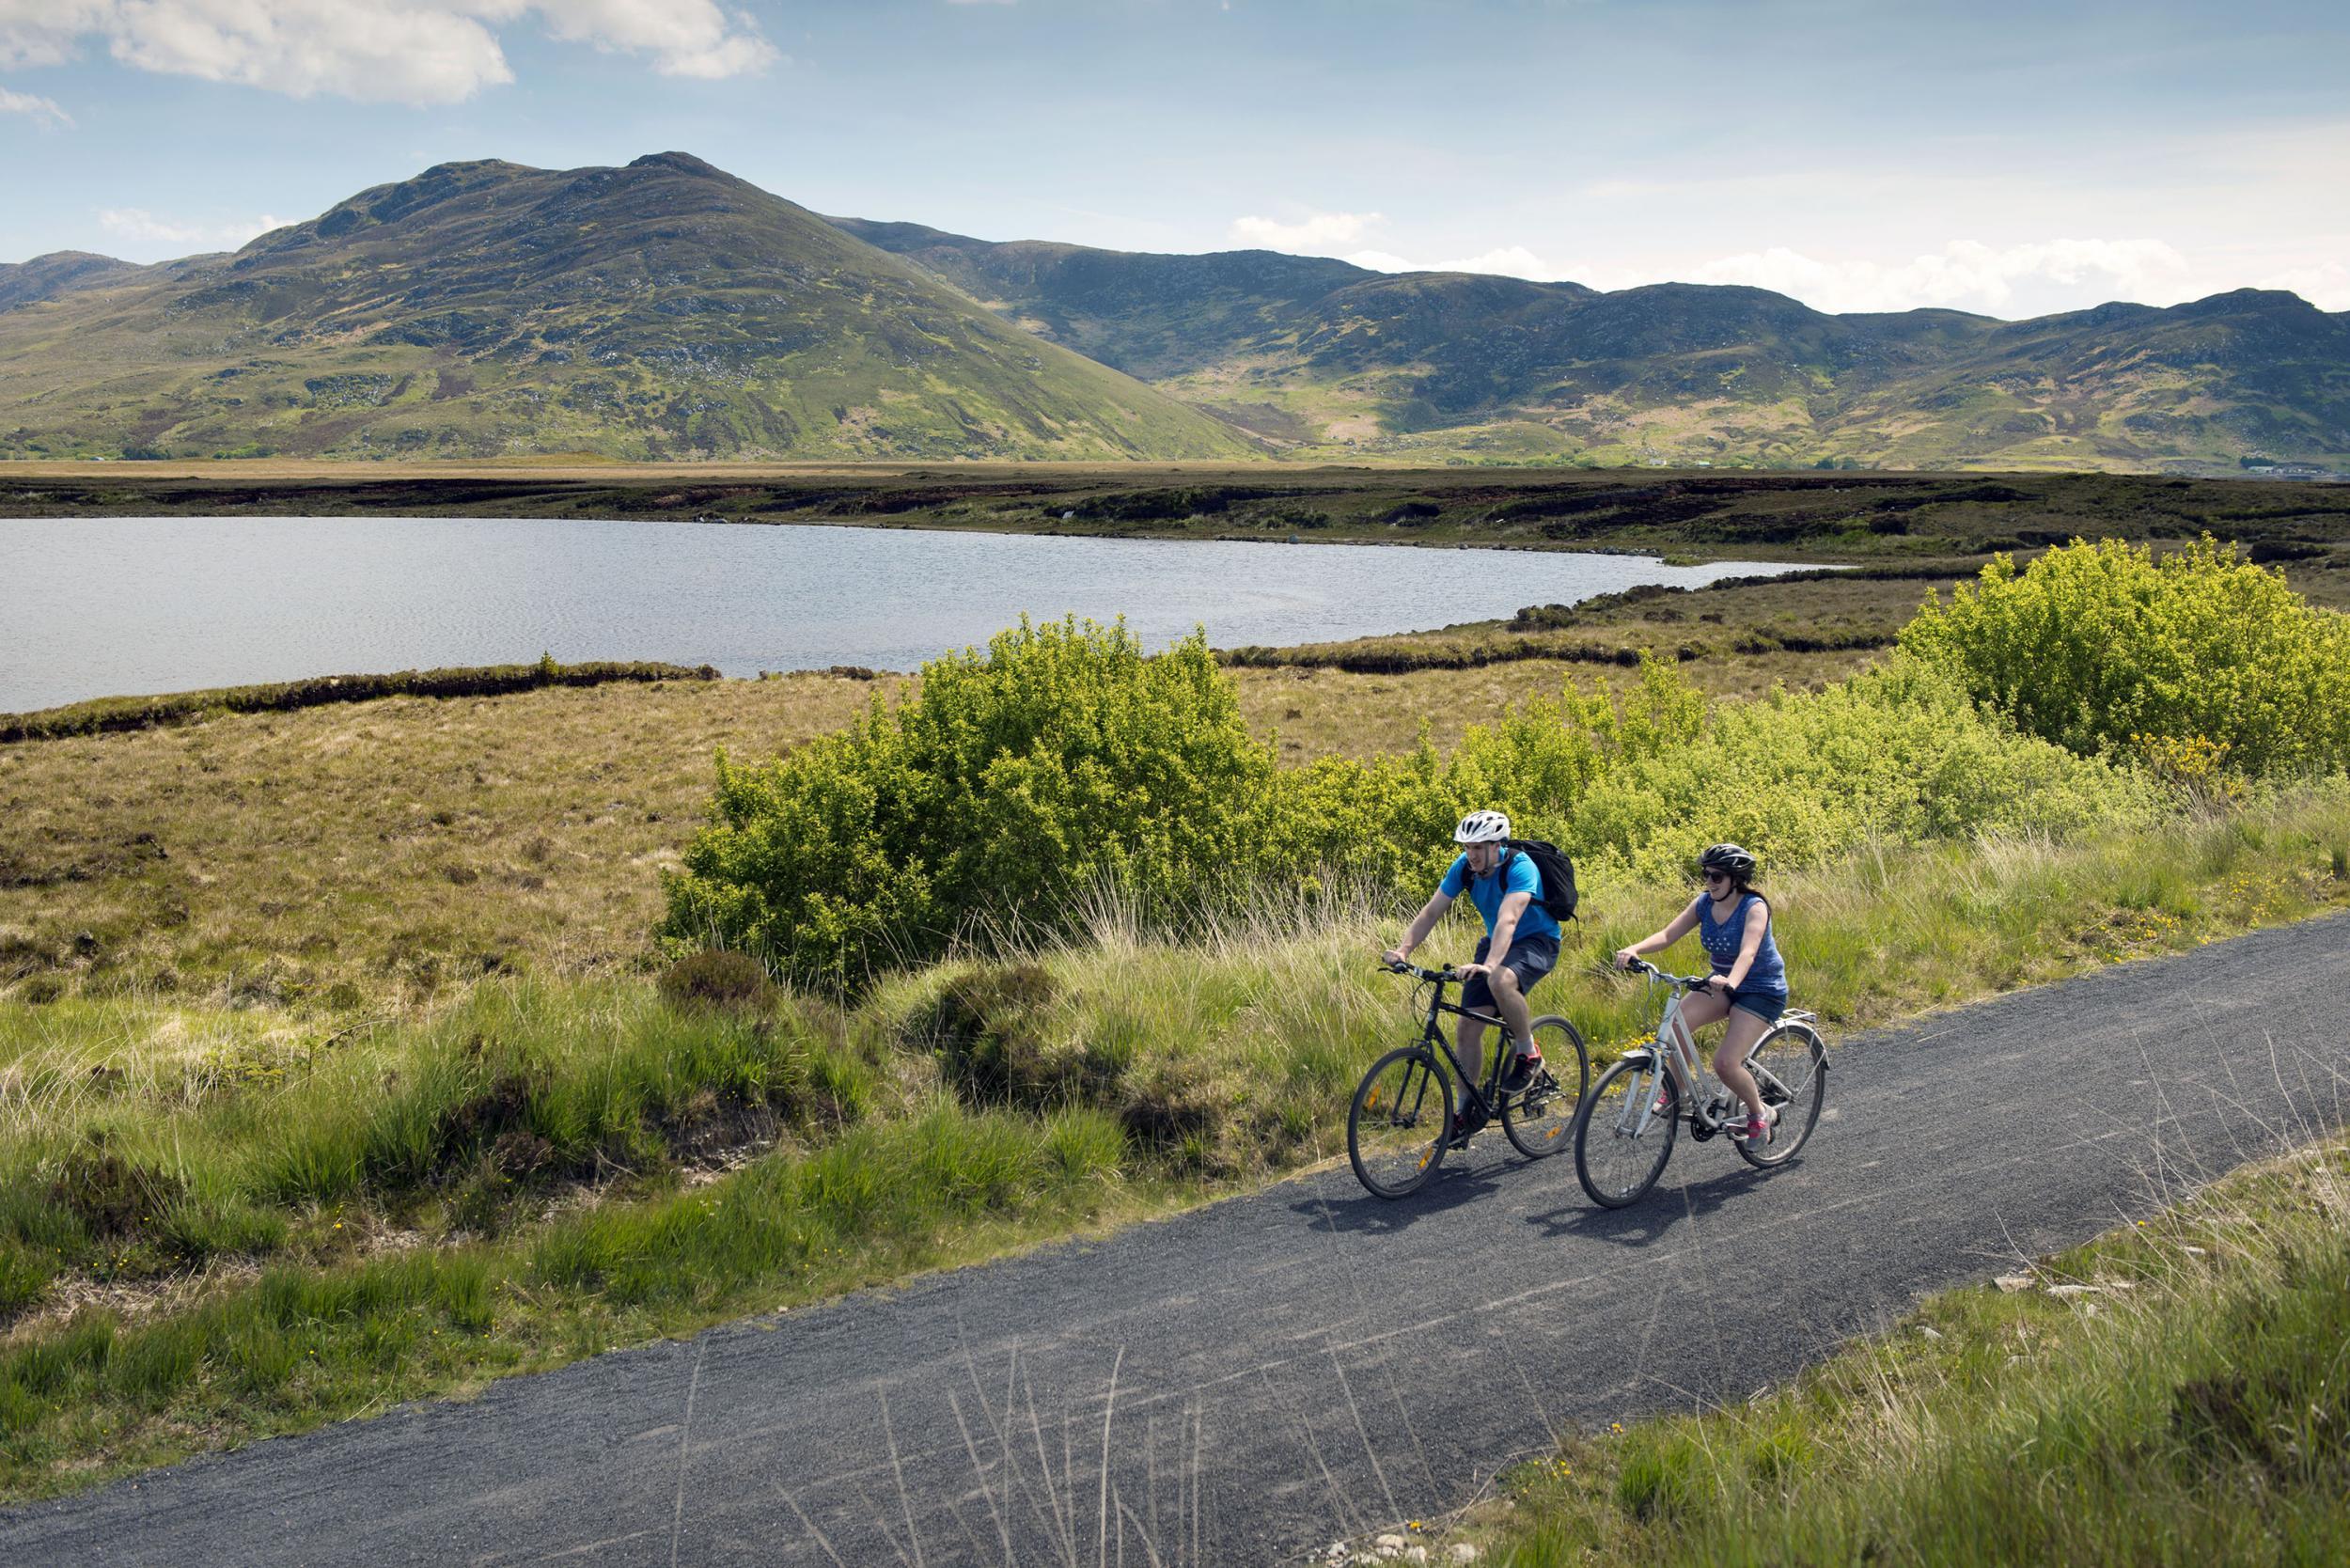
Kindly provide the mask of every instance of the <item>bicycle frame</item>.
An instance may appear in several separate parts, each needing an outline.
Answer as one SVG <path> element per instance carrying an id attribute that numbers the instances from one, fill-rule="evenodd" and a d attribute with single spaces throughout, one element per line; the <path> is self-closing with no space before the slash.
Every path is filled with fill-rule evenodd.
<path id="1" fill-rule="evenodd" d="M 1680 1017 L 1688 988 L 1674 977 L 1648 965 L 1651 985 L 1666 982 L 1669 990 L 1657 1023 L 1653 1050 L 1644 1045 L 1625 1054 L 1628 1059 L 1654 1058 L 1660 1054 L 1685 1102 L 1693 1133 L 1701 1139 L 1713 1136 L 1729 1118 L 1710 1116 L 1702 1090 L 1709 1081 L 1728 1095 L 1728 1087 L 1702 1067 L 1693 1032 Z M 1653 1088 L 1642 1083 L 1638 1095 L 1627 1097 L 1619 1121 L 1619 1129 L 1637 1135 L 1645 1133 L 1655 1118 Z M 1816 1015 L 1805 1010 L 1788 1010 L 1778 1022 L 1809 1027 Z M 1749 1072 L 1754 1072 L 1751 1049 L 1746 1061 Z M 1733 1107 L 1737 1097 L 1730 1095 Z"/>
<path id="2" fill-rule="evenodd" d="M 1445 985 L 1458 982 L 1442 977 L 1441 972 L 1418 971 L 1433 986 L 1421 1040 L 1421 1043 L 1441 1048 L 1454 1076 L 1475 1101 L 1478 1111 L 1489 1118 L 1497 1114 L 1492 1090 L 1497 1088 L 1501 1062 L 1506 1052 L 1498 1049 L 1480 1052 L 1492 1059 L 1479 1082 L 1470 1078 L 1452 1038 L 1447 1036 L 1437 1021 L 1444 1012 L 1501 1029 L 1506 1041 L 1508 1025 L 1496 1013 L 1481 1012 L 1443 999 Z"/>

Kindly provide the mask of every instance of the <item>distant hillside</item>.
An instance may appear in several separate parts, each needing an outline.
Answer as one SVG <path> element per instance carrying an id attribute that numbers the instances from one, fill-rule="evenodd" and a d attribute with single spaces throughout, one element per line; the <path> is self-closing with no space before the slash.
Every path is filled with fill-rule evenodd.
<path id="1" fill-rule="evenodd" d="M 583 453 L 627 459 L 944 460 L 1319 460 L 2154 470 L 2233 474 L 2251 456 L 2350 470 L 2350 314 L 2327 315 L 2290 293 L 2243 290 L 2166 309 L 2123 304 L 2013 323 L 1951 311 L 1831 315 L 1760 289 L 1668 284 L 1609 292 L 1476 274 L 1375 274 L 1341 261 L 1252 250 L 1182 257 L 967 238 L 912 224 L 823 218 L 684 154 L 666 152 L 621 167 L 547 171 L 494 161 L 442 165 L 225 254 L 144 267 L 76 252 L 0 266 L 0 457 L 488 457 Z"/>
<path id="2" fill-rule="evenodd" d="M 1931 467 L 2057 467 L 2231 471 L 2249 452 L 2350 467 L 2350 315 L 2326 315 L 2292 294 L 2244 290 L 2167 309 L 2124 305 L 2013 323 L 1946 310 L 1831 316 L 1763 290 L 1668 284 L 1603 294 L 1578 286 L 1452 274 L 1374 274 L 1338 261 L 1246 252 L 1189 256 L 1136 255 L 1028 242 L 992 243 L 911 225 L 837 219 L 846 230 L 915 260 L 1008 318 L 1254 430 L 1299 456 L 1372 454 L 1426 459 L 1819 463 Z"/>
<path id="3" fill-rule="evenodd" d="M 0 312 L 85 289 L 100 286 L 141 270 L 133 264 L 111 258 L 82 252 L 57 252 L 35 258 L 24 263 L 0 263 Z"/>
<path id="4" fill-rule="evenodd" d="M 483 456 L 582 450 L 617 457 L 1237 459 L 1261 451 L 1250 438 L 1114 370 L 1007 324 L 920 268 L 865 244 L 800 208 L 681 153 L 614 167 L 549 172 L 494 161 L 446 165 L 354 196 L 314 220 L 263 236 L 235 254 L 141 269 L 100 258 L 49 257 L 1 271 L 0 358 L 0 456 Z"/>

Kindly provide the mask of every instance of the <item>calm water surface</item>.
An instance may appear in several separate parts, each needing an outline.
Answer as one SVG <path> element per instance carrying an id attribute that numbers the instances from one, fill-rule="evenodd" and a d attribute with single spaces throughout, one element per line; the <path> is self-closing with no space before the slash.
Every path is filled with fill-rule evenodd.
<path id="1" fill-rule="evenodd" d="M 1652 582 L 1697 586 L 1721 575 L 1783 569 L 1741 562 L 1676 569 L 1645 557 L 1369 546 L 1132 541 L 818 526 L 731 526 L 643 522 L 278 518 L 0 520 L 0 711 L 22 711 L 104 695 L 149 694 L 325 674 L 536 660 L 638 659 L 714 665 L 729 675 L 847 664 L 908 670 L 947 650 L 979 643 L 1019 617 L 1120 616 L 1150 647 L 1162 647 L 1203 623 L 1214 646 L 1292 643 L 1442 626 Z"/>

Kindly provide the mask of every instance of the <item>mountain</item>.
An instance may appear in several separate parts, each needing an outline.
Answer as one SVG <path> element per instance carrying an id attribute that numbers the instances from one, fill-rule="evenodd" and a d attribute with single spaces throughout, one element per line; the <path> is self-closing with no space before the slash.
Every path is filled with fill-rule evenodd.
<path id="1" fill-rule="evenodd" d="M 1249 437 L 1113 369 L 1012 326 L 933 275 L 690 155 L 666 152 L 618 167 L 548 171 L 495 161 L 450 164 L 357 195 L 313 220 L 266 234 L 234 254 L 137 269 L 94 258 L 45 258 L 0 273 L 15 308 L 0 311 L 0 455 L 488 455 L 586 451 L 624 458 L 930 459 L 1246 459 L 1261 453 Z"/>
<path id="2" fill-rule="evenodd" d="M 2165 309 L 2120 304 L 2014 323 L 1948 310 L 1836 315 L 1761 289 L 1668 284 L 1617 290 L 1459 273 L 1378 274 L 1338 260 L 1257 251 L 1153 256 L 1042 242 L 987 242 L 914 224 L 822 217 L 680 152 L 614 167 L 549 171 L 495 161 L 441 165 L 224 254 L 144 266 L 72 252 L 0 266 L 0 457 L 278 455 L 348 457 L 588 453 L 626 459 L 1392 459 L 1425 463 L 1541 462 L 2234 471 L 2251 455 L 2350 469 L 2350 314 L 2326 314 L 2290 293 L 2246 290 Z"/>
<path id="3" fill-rule="evenodd" d="M 1615 291 L 1462 274 L 1374 274 L 1338 261 L 1246 252 L 1160 257 L 1031 242 L 989 243 L 911 225 L 835 218 L 845 230 L 916 262 L 1003 316 L 1256 431 L 1301 458 L 1372 454 L 1426 460 L 1851 462 L 1883 465 L 2226 469 L 2252 451 L 2350 466 L 2350 315 L 2327 315 L 2291 294 L 2244 290 L 2167 309 L 2123 305 L 2013 323 L 1950 310 L 1832 315 L 1760 289 L 1668 284 Z"/>
<path id="4" fill-rule="evenodd" d="M 140 269 L 131 263 L 89 253 L 70 251 L 47 254 L 23 263 L 0 263 L 0 313 L 86 288 L 101 286 Z"/>

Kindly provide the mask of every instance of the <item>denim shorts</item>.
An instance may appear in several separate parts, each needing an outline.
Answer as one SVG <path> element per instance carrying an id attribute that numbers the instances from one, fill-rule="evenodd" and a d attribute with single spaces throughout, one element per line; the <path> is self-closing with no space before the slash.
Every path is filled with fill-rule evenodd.
<path id="1" fill-rule="evenodd" d="M 1544 935 L 1521 935 L 1514 938 L 1503 966 L 1517 977 L 1521 996 L 1528 995 L 1536 983 L 1554 967 L 1559 956 L 1558 939 Z M 1462 988 L 1461 1005 L 1490 1013 L 1496 1007 L 1485 976 L 1481 974 L 1469 979 Z M 1491 937 L 1480 938 L 1472 961 L 1483 963 L 1490 947 Z"/>
<path id="2" fill-rule="evenodd" d="M 1774 1024 L 1778 1020 L 1788 1005 L 1789 996 L 1787 992 L 1747 988 L 1731 993 L 1731 1007 L 1749 1012 L 1767 1024 Z"/>

